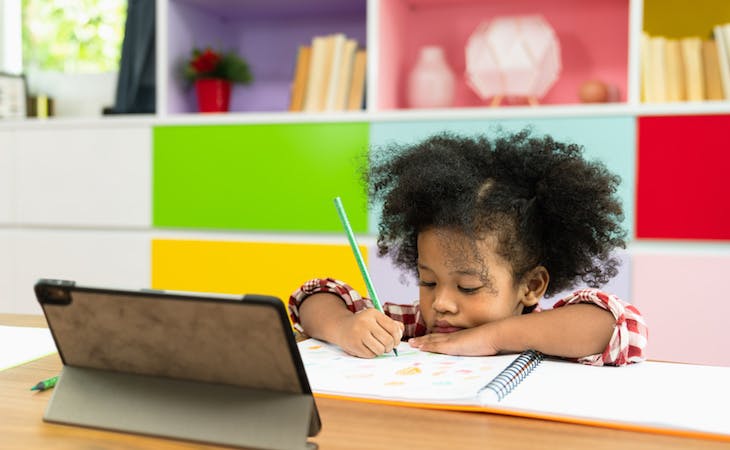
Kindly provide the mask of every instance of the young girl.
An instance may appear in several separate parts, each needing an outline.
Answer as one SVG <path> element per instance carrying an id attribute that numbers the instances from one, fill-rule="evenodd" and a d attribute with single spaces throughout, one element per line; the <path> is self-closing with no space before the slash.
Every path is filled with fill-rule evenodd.
<path id="1" fill-rule="evenodd" d="M 378 239 L 379 254 L 390 254 L 397 265 L 413 272 L 419 281 L 419 301 L 408 305 L 384 304 L 385 315 L 372 307 L 372 302 L 341 281 L 330 279 L 311 279 L 293 294 L 288 304 L 295 327 L 312 337 L 334 343 L 352 355 L 368 358 L 392 351 L 401 339 L 407 338 L 410 345 L 425 351 L 461 355 L 489 355 L 534 349 L 544 353 L 596 365 L 622 365 L 643 360 L 648 331 L 638 310 L 614 296 L 594 289 L 616 274 L 618 262 L 610 254 L 617 247 L 624 247 L 623 214 L 615 193 L 619 180 L 601 164 L 584 161 L 580 146 L 558 142 L 549 137 L 534 137 L 528 130 L 495 138 L 437 135 L 413 146 L 390 146 L 383 161 L 371 169 L 369 180 L 371 198 L 384 204 Z M 572 287 L 579 281 L 593 287 L 580 290 L 556 303 L 552 310 L 540 311 L 539 299 Z"/>

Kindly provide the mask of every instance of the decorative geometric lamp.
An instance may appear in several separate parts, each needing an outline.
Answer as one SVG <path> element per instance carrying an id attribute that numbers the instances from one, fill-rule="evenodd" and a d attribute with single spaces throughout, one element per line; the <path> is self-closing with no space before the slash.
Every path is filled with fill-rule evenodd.
<path id="1" fill-rule="evenodd" d="M 553 85 L 557 79 L 561 70 L 560 46 L 555 33 L 551 26 L 539 15 L 523 16 L 499 17 L 479 25 L 468 40 L 466 48 L 466 81 L 482 100 L 492 99 L 492 106 L 499 105 L 503 97 L 508 96 L 525 97 L 531 105 L 537 105 L 537 99 L 543 97 Z"/>

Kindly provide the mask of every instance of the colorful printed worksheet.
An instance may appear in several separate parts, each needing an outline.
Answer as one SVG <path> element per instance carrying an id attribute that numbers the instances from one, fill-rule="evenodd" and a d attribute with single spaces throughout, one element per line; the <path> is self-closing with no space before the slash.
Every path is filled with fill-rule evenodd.
<path id="1" fill-rule="evenodd" d="M 399 345 L 397 358 L 393 353 L 382 355 L 372 359 L 366 359 L 350 356 L 337 347 L 314 339 L 310 339 L 299 343 L 299 349 L 312 387 L 316 392 L 412 401 L 441 402 L 454 403 L 461 399 L 473 401 L 478 391 L 515 359 L 515 355 L 483 357 L 454 356 L 423 352 L 403 342 Z"/>

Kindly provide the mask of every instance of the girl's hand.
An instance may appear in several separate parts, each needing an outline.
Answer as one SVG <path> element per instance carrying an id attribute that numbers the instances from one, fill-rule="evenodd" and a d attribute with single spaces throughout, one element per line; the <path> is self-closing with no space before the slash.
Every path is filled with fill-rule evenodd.
<path id="1" fill-rule="evenodd" d="M 372 358 L 382 354 L 391 352 L 399 343 L 403 335 L 404 329 L 403 324 L 390 318 L 376 309 L 369 309 L 341 318 L 338 322 L 338 330 L 336 342 L 344 351 L 351 355 L 364 358 Z"/>
<path id="2" fill-rule="evenodd" d="M 462 330 L 451 333 L 434 333 L 415 338 L 412 338 L 408 341 L 410 345 L 423 351 L 453 355 L 474 356 L 488 356 L 497 354 L 500 350 L 497 345 L 496 327 L 491 324 L 485 324 L 476 327 Z"/>

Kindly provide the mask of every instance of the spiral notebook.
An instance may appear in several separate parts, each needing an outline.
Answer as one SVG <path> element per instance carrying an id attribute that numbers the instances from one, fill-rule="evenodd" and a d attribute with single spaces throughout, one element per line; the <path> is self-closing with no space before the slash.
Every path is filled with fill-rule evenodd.
<path id="1" fill-rule="evenodd" d="M 349 356 L 337 347 L 314 339 L 308 339 L 298 344 L 309 382 L 316 396 L 425 408 L 486 412 L 613 428 L 717 439 L 730 442 L 730 424 L 725 413 L 730 402 L 730 367 L 703 366 L 649 361 L 622 367 L 596 367 L 546 357 L 532 350 L 518 355 L 503 355 L 484 357 L 453 356 L 422 352 L 402 342 L 398 348 L 399 356 L 388 354 L 372 359 L 363 359 Z"/>

